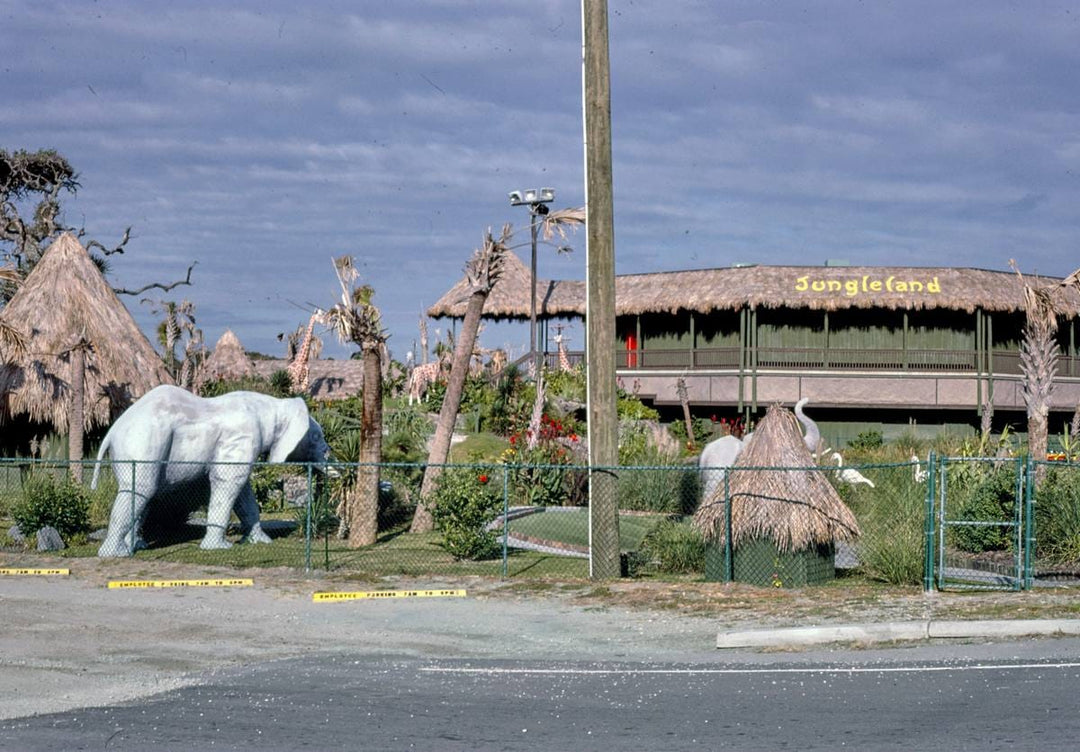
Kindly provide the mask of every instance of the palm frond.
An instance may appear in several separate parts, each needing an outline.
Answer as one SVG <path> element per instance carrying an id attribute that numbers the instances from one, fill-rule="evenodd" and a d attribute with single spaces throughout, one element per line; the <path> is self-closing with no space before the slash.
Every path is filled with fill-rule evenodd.
<path id="1" fill-rule="evenodd" d="M 541 223 L 541 231 L 543 239 L 550 241 L 557 233 L 562 240 L 568 240 L 567 229 L 575 230 L 580 226 L 584 225 L 586 220 L 586 211 L 584 207 L 578 208 L 569 208 L 553 211 L 545 215 Z"/>

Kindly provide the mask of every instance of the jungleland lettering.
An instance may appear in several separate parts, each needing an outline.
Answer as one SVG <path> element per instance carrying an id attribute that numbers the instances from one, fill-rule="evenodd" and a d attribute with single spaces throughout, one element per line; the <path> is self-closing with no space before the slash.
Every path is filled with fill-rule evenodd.
<path id="1" fill-rule="evenodd" d="M 861 293 L 892 292 L 908 293 L 913 292 L 924 292 L 932 294 L 941 294 L 940 280 L 937 276 L 925 281 L 910 279 L 897 279 L 894 274 L 882 279 L 864 275 L 860 278 L 840 280 L 830 279 L 811 279 L 808 274 L 797 278 L 794 290 L 800 292 L 810 291 L 817 292 L 842 292 L 845 296 L 853 297 Z"/>

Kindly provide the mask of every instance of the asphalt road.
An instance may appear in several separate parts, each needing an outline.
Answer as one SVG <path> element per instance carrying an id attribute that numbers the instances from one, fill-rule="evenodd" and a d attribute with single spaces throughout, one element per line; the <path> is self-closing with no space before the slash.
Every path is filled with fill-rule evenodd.
<path id="1" fill-rule="evenodd" d="M 346 654 L 284 660 L 209 674 L 202 683 L 131 702 L 0 721 L 0 750 L 338 750 L 504 750 L 721 749 L 744 750 L 1035 750 L 1075 748 L 1080 735 L 1077 690 L 1080 685 L 1080 640 L 1060 639 L 993 644 L 937 645 L 898 649 L 782 654 L 736 654 L 693 664 L 487 660 L 450 660 Z"/>

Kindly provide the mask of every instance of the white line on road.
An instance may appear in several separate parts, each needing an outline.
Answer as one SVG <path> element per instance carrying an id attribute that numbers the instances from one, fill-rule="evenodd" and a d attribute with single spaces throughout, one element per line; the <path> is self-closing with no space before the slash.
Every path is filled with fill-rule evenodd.
<path id="1" fill-rule="evenodd" d="M 1080 668 L 1080 662 L 1046 663 L 977 664 L 949 666 L 933 666 L 929 665 L 880 667 L 833 667 L 777 668 L 653 669 L 616 668 L 606 669 L 571 668 L 479 668 L 430 666 L 419 668 L 421 672 L 500 675 L 723 675 L 746 674 L 845 674 L 868 673 L 917 673 L 963 671 L 1009 671 L 1035 669 L 1071 669 Z"/>

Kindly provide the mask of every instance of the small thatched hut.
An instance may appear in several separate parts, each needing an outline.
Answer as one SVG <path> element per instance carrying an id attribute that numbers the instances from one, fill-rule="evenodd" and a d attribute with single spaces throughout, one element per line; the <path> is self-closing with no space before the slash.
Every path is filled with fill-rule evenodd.
<path id="1" fill-rule="evenodd" d="M 248 358 L 238 337 L 230 330 L 226 330 L 219 339 L 203 367 L 204 378 L 209 381 L 226 380 L 236 380 L 257 375 L 252 361 Z"/>
<path id="2" fill-rule="evenodd" d="M 837 541 L 854 541 L 860 533 L 858 523 L 807 449 L 794 414 L 779 405 L 772 405 L 759 423 L 729 473 L 728 491 L 731 498 L 731 544 L 735 554 L 735 579 L 763 584 L 761 572 L 774 579 L 776 584 L 793 579 L 790 572 L 794 560 L 805 570 L 805 561 L 797 558 L 808 551 L 812 557 L 827 557 L 828 578 L 832 576 L 832 548 Z M 727 543 L 725 504 L 722 487 L 712 499 L 705 499 L 693 519 L 694 526 L 703 534 L 713 551 L 722 551 Z M 799 585 L 816 579 L 802 570 Z M 787 576 L 776 573 L 781 567 L 790 570 Z M 746 554 L 740 562 L 740 549 Z"/>
<path id="3" fill-rule="evenodd" d="M 161 359 L 76 237 L 68 232 L 52 243 L 0 314 L 6 323 L 19 329 L 27 338 L 27 352 L 0 364 L 0 421 L 22 418 L 33 424 L 49 424 L 57 433 L 66 434 L 72 406 L 73 362 L 72 351 L 82 340 L 89 344 L 85 352 L 84 389 L 84 424 L 86 429 L 106 425 L 132 402 L 157 385 L 173 382 Z"/>

